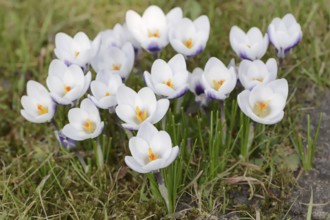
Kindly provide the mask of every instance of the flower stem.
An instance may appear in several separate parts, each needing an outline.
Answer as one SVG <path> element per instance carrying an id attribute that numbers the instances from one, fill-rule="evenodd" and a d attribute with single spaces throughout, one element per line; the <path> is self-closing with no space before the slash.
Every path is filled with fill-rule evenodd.
<path id="1" fill-rule="evenodd" d="M 225 136 L 227 131 L 227 127 L 225 115 L 225 105 L 224 100 L 220 100 L 220 106 L 219 104 L 221 117 L 221 122 L 223 137 L 222 139 L 223 143 L 224 144 L 226 140 L 226 137 Z"/>
<path id="2" fill-rule="evenodd" d="M 51 122 L 53 126 L 54 126 L 56 131 L 60 131 L 59 127 L 57 123 L 53 117 L 51 121 Z"/>
<path id="3" fill-rule="evenodd" d="M 102 150 L 101 145 L 99 139 L 99 137 L 97 137 L 96 140 L 96 146 L 95 151 L 96 157 L 98 168 L 102 168 L 104 164 L 104 159 Z"/>
<path id="4" fill-rule="evenodd" d="M 156 179 L 158 184 L 159 190 L 166 204 L 168 211 L 169 213 L 170 211 L 169 202 L 168 191 L 164 183 L 164 180 L 162 176 L 160 171 L 159 170 L 155 172 L 154 171 L 154 175 Z"/>

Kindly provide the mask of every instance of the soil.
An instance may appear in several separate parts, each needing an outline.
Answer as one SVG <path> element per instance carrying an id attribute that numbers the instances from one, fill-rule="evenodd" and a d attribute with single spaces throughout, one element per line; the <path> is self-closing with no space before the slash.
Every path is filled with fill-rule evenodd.
<path id="1" fill-rule="evenodd" d="M 312 130 L 316 129 L 320 112 L 323 116 L 323 118 L 319 135 L 318 145 L 316 149 L 316 155 L 313 162 L 313 167 L 311 171 L 300 173 L 297 178 L 297 186 L 293 193 L 292 200 L 293 205 L 289 215 L 295 220 L 306 219 L 308 209 L 308 205 L 311 197 L 311 191 L 313 191 L 313 203 L 312 220 L 330 220 L 330 109 L 329 105 L 330 101 L 330 90 L 324 90 L 310 93 L 312 97 L 308 97 L 317 101 L 311 101 L 317 107 L 310 109 L 311 118 Z M 309 103 L 308 106 L 312 106 Z"/>

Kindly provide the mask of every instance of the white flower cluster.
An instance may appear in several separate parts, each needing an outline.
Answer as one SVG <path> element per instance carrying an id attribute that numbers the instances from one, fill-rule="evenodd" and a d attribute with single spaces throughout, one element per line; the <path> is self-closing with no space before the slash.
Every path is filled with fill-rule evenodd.
<path id="1" fill-rule="evenodd" d="M 57 58 L 50 63 L 46 84 L 49 90 L 39 83 L 34 81 L 27 82 L 27 95 L 21 98 L 22 108 L 21 113 L 24 118 L 35 123 L 53 122 L 57 104 L 72 107 L 68 112 L 68 122 L 56 135 L 64 147 L 73 147 L 75 142 L 98 137 L 103 131 L 104 123 L 101 119 L 99 109 L 105 109 L 115 113 L 123 122 L 122 127 L 131 130 L 138 130 L 137 136 L 130 139 L 129 146 L 132 156 L 125 157 L 126 164 L 135 171 L 143 173 L 156 171 L 173 163 L 179 152 L 178 146 L 172 147 L 171 139 L 166 131 L 158 131 L 153 125 L 161 120 L 166 114 L 170 105 L 170 100 L 183 96 L 188 89 L 196 95 L 196 100 L 205 106 L 210 99 L 225 100 L 236 87 L 238 78 L 245 90 L 237 96 L 239 108 L 254 121 L 265 124 L 275 124 L 283 118 L 288 91 L 288 82 L 284 79 L 276 80 L 278 68 L 275 59 L 271 58 L 265 63 L 259 60 L 266 52 L 269 41 L 274 45 L 280 58 L 284 57 L 302 38 L 301 28 L 292 15 L 286 15 L 283 19 L 275 18 L 269 26 L 268 34 L 262 35 L 258 28 L 251 28 L 246 34 L 236 26 L 232 27 L 230 34 L 230 42 L 233 49 L 243 60 L 237 68 L 233 61 L 227 66 L 217 58 L 211 57 L 205 65 L 204 69 L 196 68 L 189 74 L 185 59 L 195 56 L 204 50 L 209 37 L 210 25 L 208 17 L 203 15 L 193 21 L 183 17 L 182 8 L 175 8 L 166 14 L 157 6 L 149 6 L 141 16 L 130 9 L 126 14 L 126 24 L 118 24 L 112 29 L 100 32 L 92 42 L 82 31 L 71 37 L 64 33 L 56 34 L 54 52 Z M 135 57 L 141 55 L 141 47 L 148 52 L 157 54 L 169 43 L 178 54 L 168 61 L 158 59 L 153 62 L 150 73 L 146 70 L 143 75 L 147 86 L 136 92 L 124 84 L 133 70 Z M 94 81 L 89 69 L 91 65 L 96 74 Z M 83 99 L 78 107 L 79 99 Z"/>

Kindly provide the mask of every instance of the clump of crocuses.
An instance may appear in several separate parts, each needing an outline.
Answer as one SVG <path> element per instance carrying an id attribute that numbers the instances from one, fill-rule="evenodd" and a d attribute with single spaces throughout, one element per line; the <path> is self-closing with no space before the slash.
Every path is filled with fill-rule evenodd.
<path id="1" fill-rule="evenodd" d="M 172 138 L 166 130 L 166 113 L 172 108 L 171 102 L 180 103 L 189 89 L 201 107 L 213 101 L 223 102 L 233 96 L 236 90 L 240 90 L 237 99 L 238 106 L 244 114 L 255 122 L 270 125 L 280 122 L 284 116 L 284 110 L 289 92 L 287 79 L 278 79 L 278 64 L 274 58 L 270 58 L 266 61 L 261 60 L 267 52 L 269 41 L 275 48 L 280 61 L 302 40 L 302 30 L 292 14 L 285 15 L 282 19 L 278 18 L 273 19 L 265 34 L 255 26 L 245 32 L 235 24 L 230 30 L 229 41 L 234 52 L 241 60 L 237 67 L 233 58 L 227 67 L 218 57 L 210 57 L 205 64 L 199 64 L 191 72 L 188 60 L 201 55 L 206 48 L 212 26 L 207 16 L 203 15 L 194 20 L 184 17 L 182 9 L 176 6 L 166 14 L 156 5 L 147 8 L 141 16 L 133 10 L 126 11 L 125 23 L 117 24 L 112 29 L 102 30 L 92 41 L 84 32 L 79 32 L 72 37 L 62 32 L 55 35 L 55 46 L 54 53 L 56 57 L 50 64 L 46 84 L 48 89 L 41 84 L 32 80 L 27 82 L 27 94 L 21 98 L 22 109 L 20 114 L 27 120 L 34 123 L 45 123 L 50 122 L 56 127 L 55 135 L 61 146 L 68 150 L 75 148 L 76 142 L 91 139 L 95 141 L 95 152 L 99 167 L 103 167 L 103 153 L 100 139 L 105 127 L 109 121 L 101 116 L 103 112 L 114 119 L 110 122 L 119 121 L 118 125 L 128 134 L 128 144 L 131 156 L 126 156 L 124 160 L 127 166 L 138 173 L 153 173 L 156 177 L 162 196 L 169 206 L 168 194 L 160 170 L 171 165 L 180 154 L 179 146 L 172 144 Z M 169 43 L 177 54 L 168 60 L 158 58 L 137 77 L 143 77 L 145 84 L 132 88 L 127 85 L 128 79 L 135 72 L 134 63 L 139 60 L 143 49 L 157 57 Z M 63 122 L 63 117 L 56 115 L 56 105 L 63 105 L 62 109 L 68 110 L 63 124 L 58 124 L 58 116 Z M 157 129 L 159 121 L 162 125 L 162 130 Z M 221 108 L 222 120 L 226 116 Z M 84 166 L 83 158 L 79 158 Z"/>

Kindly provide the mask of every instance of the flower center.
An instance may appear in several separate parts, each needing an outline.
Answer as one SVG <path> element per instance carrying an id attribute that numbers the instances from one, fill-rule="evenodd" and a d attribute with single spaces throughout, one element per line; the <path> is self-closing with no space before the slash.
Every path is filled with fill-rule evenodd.
<path id="1" fill-rule="evenodd" d="M 264 79 L 263 77 L 255 77 L 251 79 L 254 80 L 261 82 L 259 83 L 263 83 Z"/>
<path id="2" fill-rule="evenodd" d="M 136 107 L 136 117 L 140 123 L 141 122 L 145 121 L 145 119 L 146 119 L 148 115 L 147 116 L 147 111 L 141 111 L 141 110 L 137 105 Z"/>
<path id="3" fill-rule="evenodd" d="M 148 37 L 151 38 L 159 38 L 160 36 L 159 35 L 159 31 L 158 30 L 151 32 L 153 31 L 148 30 Z"/>
<path id="4" fill-rule="evenodd" d="M 48 112 L 48 108 L 47 108 L 40 104 L 38 104 L 37 107 L 37 111 L 39 115 L 47 114 Z"/>
<path id="5" fill-rule="evenodd" d="M 188 39 L 183 41 L 183 44 L 189 49 L 191 49 L 193 47 L 193 43 L 192 38 L 190 38 Z"/>
<path id="6" fill-rule="evenodd" d="M 74 58 L 77 58 L 80 54 L 80 52 L 79 51 L 75 51 L 74 54 Z"/>
<path id="7" fill-rule="evenodd" d="M 106 96 L 110 96 L 110 92 L 106 92 L 105 95 Z"/>
<path id="8" fill-rule="evenodd" d="M 96 127 L 95 123 L 93 122 L 89 119 L 87 119 L 83 125 L 83 130 L 87 133 L 93 133 L 95 131 Z"/>
<path id="9" fill-rule="evenodd" d="M 163 81 L 161 82 L 171 88 L 175 87 L 174 86 L 171 79 L 167 80 L 169 81 Z"/>
<path id="10" fill-rule="evenodd" d="M 151 147 L 149 147 L 148 150 L 148 156 L 149 162 L 153 161 L 157 159 L 158 159 L 159 155 L 158 157 L 158 154 L 154 154 Z"/>
<path id="11" fill-rule="evenodd" d="M 217 80 L 219 81 L 215 80 L 212 80 L 213 85 L 214 87 L 217 91 L 221 88 L 225 81 L 226 80 Z"/>
<path id="12" fill-rule="evenodd" d="M 112 65 L 112 69 L 116 71 L 120 70 L 122 65 L 120 64 L 117 65 L 113 64 Z"/>
<path id="13" fill-rule="evenodd" d="M 67 92 L 71 91 L 72 87 L 70 86 L 64 85 L 64 94 L 69 93 Z"/>
<path id="14" fill-rule="evenodd" d="M 264 102 L 260 101 L 255 103 L 257 104 L 254 105 L 253 111 L 257 116 L 261 117 L 265 117 L 270 114 L 270 110 L 268 106 L 270 101 L 269 99 L 268 101 Z"/>

